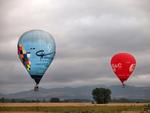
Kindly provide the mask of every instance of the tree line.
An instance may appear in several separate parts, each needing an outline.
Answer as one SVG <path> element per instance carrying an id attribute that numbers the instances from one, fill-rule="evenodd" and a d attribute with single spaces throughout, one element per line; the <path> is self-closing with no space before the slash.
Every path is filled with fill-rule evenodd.
<path id="1" fill-rule="evenodd" d="M 42 99 L 35 99 L 31 100 L 23 99 L 9 99 L 2 97 L 1 99 L 0 97 L 0 102 L 3 103 L 12 102 L 13 103 L 17 102 L 15 103 L 19 102 L 24 103 L 28 102 L 26 103 L 31 103 L 34 102 L 32 103 L 37 102 L 60 102 L 60 99 L 56 97 L 55 99 L 55 97 L 48 100 Z"/>

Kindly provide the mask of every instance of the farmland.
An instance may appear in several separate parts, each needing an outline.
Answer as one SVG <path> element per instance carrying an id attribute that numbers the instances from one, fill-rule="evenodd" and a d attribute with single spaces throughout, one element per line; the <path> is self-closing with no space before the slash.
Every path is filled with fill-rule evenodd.
<path id="1" fill-rule="evenodd" d="M 147 109 L 147 111 L 144 111 L 144 106 L 148 105 L 147 104 L 139 103 L 119 103 L 103 104 L 99 104 L 83 103 L 0 103 L 0 113 L 149 113 Z"/>

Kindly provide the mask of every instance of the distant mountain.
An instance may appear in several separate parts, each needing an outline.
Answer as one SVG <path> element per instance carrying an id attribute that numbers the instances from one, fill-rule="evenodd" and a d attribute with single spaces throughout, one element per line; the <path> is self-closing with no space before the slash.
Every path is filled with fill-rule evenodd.
<path id="1" fill-rule="evenodd" d="M 150 100 L 150 87 L 139 87 L 127 86 L 124 88 L 123 88 L 119 86 L 110 86 L 112 87 L 108 87 L 112 90 L 112 96 L 115 98 L 120 98 L 135 99 L 141 99 Z"/>
<path id="2" fill-rule="evenodd" d="M 5 97 L 5 95 L 1 93 L 0 94 L 0 98 Z"/>
<path id="3" fill-rule="evenodd" d="M 31 100 L 36 99 L 43 99 L 48 100 L 53 97 L 57 97 L 63 99 L 92 99 L 91 93 L 94 88 L 100 87 L 107 88 L 111 89 L 112 93 L 112 98 L 116 98 L 116 99 L 120 98 L 135 99 L 143 99 L 150 100 L 150 87 L 141 87 L 127 86 L 124 88 L 123 88 L 120 86 L 111 86 L 107 87 L 103 85 L 94 85 L 92 86 L 85 86 L 74 88 L 69 87 L 59 88 L 48 89 L 40 88 L 38 92 L 34 92 L 33 90 L 25 91 L 17 93 L 5 95 L 1 95 L 0 93 L 0 97 L 2 97 L 2 96 L 6 98 L 13 99 L 27 99 Z"/>

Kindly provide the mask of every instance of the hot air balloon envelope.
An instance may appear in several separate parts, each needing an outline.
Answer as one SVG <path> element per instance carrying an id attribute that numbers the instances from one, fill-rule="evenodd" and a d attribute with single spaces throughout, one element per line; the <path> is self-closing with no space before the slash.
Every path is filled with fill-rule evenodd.
<path id="1" fill-rule="evenodd" d="M 136 61 L 135 59 L 131 54 L 127 53 L 120 53 L 116 54 L 112 57 L 111 62 L 111 64 L 113 71 L 120 80 L 124 86 L 124 81 L 126 81 L 130 76 L 134 70 L 136 65 Z"/>
<path id="2" fill-rule="evenodd" d="M 55 48 L 56 50 L 55 42 L 52 36 L 47 32 L 40 30 L 30 30 L 32 31 L 25 32 L 20 38 L 18 42 L 18 55 L 21 61 L 32 78 L 35 80 L 36 84 L 40 84 L 39 83 L 42 77 L 53 60 L 53 59 L 55 55 Z"/>

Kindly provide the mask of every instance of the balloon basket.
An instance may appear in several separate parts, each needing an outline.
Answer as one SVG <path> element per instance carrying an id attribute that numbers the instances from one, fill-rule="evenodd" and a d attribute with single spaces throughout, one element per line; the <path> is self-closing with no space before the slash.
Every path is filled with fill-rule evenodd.
<path id="1" fill-rule="evenodd" d="M 125 88 L 125 84 L 123 82 L 122 84 L 122 88 Z"/>
<path id="2" fill-rule="evenodd" d="M 39 91 L 39 88 L 37 84 L 34 88 L 35 93 L 36 92 Z"/>

